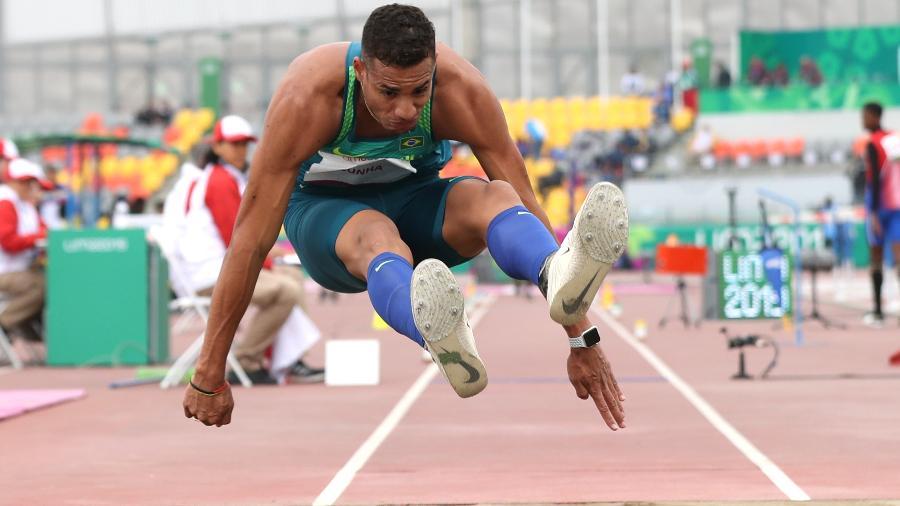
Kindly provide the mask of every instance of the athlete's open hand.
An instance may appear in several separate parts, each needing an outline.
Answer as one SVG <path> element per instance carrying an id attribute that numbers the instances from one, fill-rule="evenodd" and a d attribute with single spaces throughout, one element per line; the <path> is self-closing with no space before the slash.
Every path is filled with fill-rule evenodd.
<path id="1" fill-rule="evenodd" d="M 199 421 L 208 426 L 214 425 L 218 427 L 229 424 L 231 420 L 231 415 L 234 405 L 231 388 L 226 386 L 223 391 L 212 396 L 206 395 L 196 390 L 192 386 L 188 385 L 185 392 L 183 402 L 184 413 L 187 418 L 195 418 Z"/>
<path id="2" fill-rule="evenodd" d="M 625 427 L 623 403 L 625 399 L 612 372 L 611 367 L 599 344 L 589 348 L 572 348 L 567 363 L 567 367 L 569 378 L 576 391 L 577 396 L 582 399 L 592 398 L 597 408 L 607 425 L 613 430 Z"/>

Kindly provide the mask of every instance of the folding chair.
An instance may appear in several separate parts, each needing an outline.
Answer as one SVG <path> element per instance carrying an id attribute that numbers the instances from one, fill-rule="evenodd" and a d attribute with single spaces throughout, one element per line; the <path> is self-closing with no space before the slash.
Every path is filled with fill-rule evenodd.
<path id="1" fill-rule="evenodd" d="M 13 347 L 9 337 L 0 326 L 0 350 L 9 360 L 13 368 L 18 369 L 22 369 L 24 364 Z M 7 307 L 7 301 L 0 294 L 0 313 Z"/>
<path id="2" fill-rule="evenodd" d="M 162 226 L 153 226 L 149 231 L 151 236 L 156 242 L 169 265 L 170 282 L 178 298 L 176 302 L 180 305 L 193 309 L 203 321 L 205 326 L 208 322 L 208 309 L 210 301 L 208 297 L 199 297 L 183 272 L 179 257 L 174 248 L 174 237 Z M 178 384 L 191 366 L 195 363 L 199 355 L 205 332 L 205 330 L 170 367 L 160 384 L 161 388 L 169 388 Z M 227 357 L 228 363 L 244 387 L 251 387 L 252 383 L 242 367 L 230 350 Z"/>

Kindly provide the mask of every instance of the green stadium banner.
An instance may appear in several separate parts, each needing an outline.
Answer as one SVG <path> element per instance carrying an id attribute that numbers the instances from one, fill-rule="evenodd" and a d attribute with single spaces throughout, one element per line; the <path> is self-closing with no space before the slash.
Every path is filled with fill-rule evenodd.
<path id="1" fill-rule="evenodd" d="M 133 365 L 165 362 L 168 358 L 168 275 L 167 266 L 158 249 L 147 242 L 145 230 L 140 229 L 124 230 L 72 230 L 52 231 L 49 236 L 47 277 L 46 334 L 49 365 Z"/>
<path id="2" fill-rule="evenodd" d="M 711 83 L 711 74 L 713 47 L 709 38 L 697 38 L 692 41 L 690 49 L 693 66 L 698 76 L 698 86 L 703 89 L 709 88 Z"/>
<path id="3" fill-rule="evenodd" d="M 200 76 L 200 107 L 213 109 L 216 117 L 220 117 L 221 109 L 221 80 L 223 65 L 221 58 L 206 57 L 199 60 L 198 64 L 198 68 Z"/>
<path id="4" fill-rule="evenodd" d="M 739 75 L 743 76 L 743 82 L 724 90 L 704 90 L 700 98 L 700 108 L 703 113 L 752 112 L 858 109 L 867 101 L 875 100 L 887 105 L 900 105 L 900 74 L 898 70 L 898 46 L 900 42 L 900 26 L 883 26 L 797 31 L 740 31 Z M 751 61 L 755 57 L 759 57 L 770 71 L 780 64 L 786 65 L 790 78 L 790 85 L 783 88 L 748 85 L 746 81 Z M 822 74 L 823 84 L 817 87 L 810 87 L 802 82 L 800 76 L 801 60 L 806 56 L 814 61 Z"/>
<path id="5" fill-rule="evenodd" d="M 764 261 L 758 252 L 724 252 L 717 256 L 716 266 L 717 270 L 719 305 L 719 318 L 726 320 L 736 320 L 778 318 L 792 315 L 793 299 L 792 263 L 789 257 L 782 262 L 781 277 L 783 284 L 780 291 L 781 301 L 777 298 L 764 273 Z"/>
<path id="6" fill-rule="evenodd" d="M 725 225 L 703 224 L 660 226 L 634 224 L 630 226 L 628 252 L 632 258 L 653 258 L 657 244 L 665 242 L 671 235 L 682 244 L 700 245 L 710 247 L 715 251 L 725 251 L 731 233 Z M 864 267 L 869 265 L 869 253 L 865 233 L 865 224 L 854 222 L 850 236 L 852 243 L 852 264 L 857 267 Z M 759 224 L 739 224 L 735 230 L 740 250 L 757 251 L 762 248 Z M 821 224 L 801 224 L 799 242 L 802 249 L 825 249 L 825 240 Z M 793 225 L 772 225 L 772 232 L 777 245 L 790 245 L 793 233 Z"/>
<path id="7" fill-rule="evenodd" d="M 833 110 L 848 109 L 859 110 L 867 101 L 877 101 L 886 106 L 900 106 L 900 84 L 892 83 L 826 83 L 816 87 L 801 84 L 795 84 L 781 88 L 741 85 L 736 85 L 726 89 L 705 89 L 700 95 L 700 113 L 730 113 Z"/>
<path id="8" fill-rule="evenodd" d="M 751 58 L 760 57 L 769 70 L 782 63 L 786 66 L 793 80 L 798 79 L 801 59 L 805 56 L 814 60 L 818 66 L 826 83 L 851 82 L 898 83 L 898 45 L 900 41 L 900 25 L 798 31 L 740 31 L 740 74 L 746 76 Z"/>

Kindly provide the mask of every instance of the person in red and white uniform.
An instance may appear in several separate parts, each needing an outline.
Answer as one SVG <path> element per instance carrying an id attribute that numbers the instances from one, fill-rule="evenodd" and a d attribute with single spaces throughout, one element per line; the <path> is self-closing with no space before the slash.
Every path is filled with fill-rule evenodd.
<path id="1" fill-rule="evenodd" d="M 0 175 L 5 174 L 9 162 L 19 157 L 18 149 L 14 142 L 6 138 L 0 138 Z"/>
<path id="2" fill-rule="evenodd" d="M 39 322 L 45 294 L 45 277 L 43 269 L 37 261 L 48 231 L 38 214 L 37 205 L 41 199 L 43 191 L 54 187 L 39 166 L 25 159 L 5 159 L 10 153 L 8 141 L 4 141 L 3 153 L 5 168 L 5 184 L 0 185 L 0 290 L 7 304 L 0 316 L 0 324 L 4 329 L 20 334 L 31 340 L 40 340 L 41 336 L 34 323 Z"/>
<path id="3" fill-rule="evenodd" d="M 227 250 L 230 244 L 247 178 L 248 163 L 247 159 L 248 143 L 257 141 L 249 123 L 239 116 L 229 115 L 219 120 L 214 127 L 211 152 L 207 155 L 202 174 L 191 184 L 187 194 L 182 234 L 177 246 L 178 253 L 185 263 L 185 270 L 191 284 L 200 294 L 211 295 Z M 296 306 L 304 307 L 302 275 L 296 267 L 276 266 L 274 259 L 282 254 L 274 251 L 266 260 L 251 297 L 251 304 L 257 308 L 256 314 L 233 351 L 250 378 L 255 384 L 272 384 L 276 382 L 265 366 L 265 354 Z M 323 381 L 324 370 L 309 367 L 300 359 L 289 373 L 297 380 L 306 382 Z M 237 381 L 232 375 L 230 381 Z"/>

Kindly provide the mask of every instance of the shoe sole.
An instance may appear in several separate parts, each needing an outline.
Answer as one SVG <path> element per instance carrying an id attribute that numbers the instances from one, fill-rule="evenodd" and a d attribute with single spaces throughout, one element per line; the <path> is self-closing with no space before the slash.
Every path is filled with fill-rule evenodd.
<path id="1" fill-rule="evenodd" d="M 550 301 L 550 315 L 553 320 L 563 325 L 572 325 L 581 320 L 587 312 L 606 275 L 625 250 L 628 237 L 628 216 L 624 196 L 621 190 L 613 184 L 604 182 L 596 185 L 591 189 L 577 215 L 570 236 L 563 244 L 571 248 L 571 257 L 567 259 L 566 279 L 553 293 Z"/>
<path id="2" fill-rule="evenodd" d="M 322 374 L 318 374 L 307 376 L 289 376 L 289 382 L 297 384 L 310 384 L 323 383 L 325 379 L 325 373 L 320 373 Z"/>
<path id="3" fill-rule="evenodd" d="M 463 398 L 474 396 L 485 388 L 488 380 L 486 370 L 477 352 L 466 317 L 463 296 L 455 277 L 446 265 L 436 259 L 428 259 L 419 264 L 414 270 L 411 288 L 411 299 L 415 324 L 424 338 L 427 350 L 431 355 L 435 363 L 458 395 Z"/>

